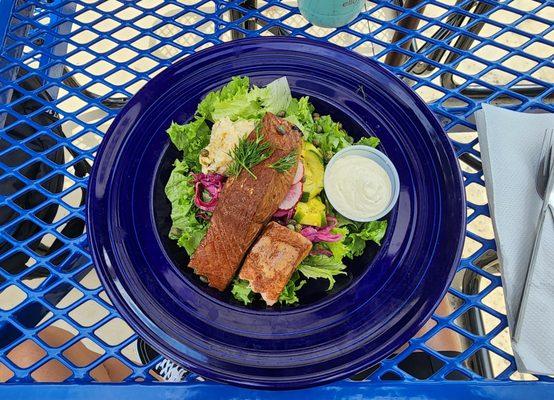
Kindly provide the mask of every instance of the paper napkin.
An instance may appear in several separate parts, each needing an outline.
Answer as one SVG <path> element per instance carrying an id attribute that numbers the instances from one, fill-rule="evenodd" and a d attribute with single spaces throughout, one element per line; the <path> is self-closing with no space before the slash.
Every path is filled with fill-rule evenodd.
<path id="1" fill-rule="evenodd" d="M 476 113 L 476 119 L 483 165 L 484 176 L 499 258 L 509 324 L 517 366 L 519 371 L 541 374 L 554 374 L 554 218 L 547 212 L 536 265 L 528 279 L 529 288 L 526 297 L 522 300 L 526 275 L 534 240 L 534 235 L 542 201 L 536 189 L 536 176 L 545 129 L 554 128 L 554 114 L 519 113 L 485 104 L 482 110 Z M 520 323 L 518 338 L 514 338 L 515 326 Z M 517 316 L 520 300 L 523 304 Z"/>

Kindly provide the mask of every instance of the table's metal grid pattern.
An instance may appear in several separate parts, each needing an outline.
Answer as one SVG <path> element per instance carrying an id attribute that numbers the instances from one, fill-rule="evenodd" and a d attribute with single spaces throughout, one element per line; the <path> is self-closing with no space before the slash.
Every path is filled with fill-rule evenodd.
<path id="1" fill-rule="evenodd" d="M 0 56 L 0 206 L 7 217 L 0 218 L 0 330 L 0 368 L 11 370 L 11 382 L 33 382 L 33 371 L 57 362 L 67 369 L 66 382 L 86 383 L 93 380 L 90 373 L 102 363 L 119 364 L 127 373 L 126 382 L 153 380 L 150 371 L 158 359 L 146 365 L 137 365 L 132 350 L 137 338 L 118 317 L 93 272 L 86 242 L 83 196 L 98 142 L 125 100 L 165 66 L 200 49 L 241 36 L 287 34 L 334 42 L 388 64 L 390 70 L 432 101 L 430 105 L 451 135 L 460 158 L 468 194 L 468 247 L 448 296 L 457 305 L 451 315 L 434 315 L 431 329 L 420 338 L 415 338 L 396 356 L 385 360 L 367 380 L 378 381 L 386 374 L 405 381 L 417 380 L 402 369 L 402 360 L 417 349 L 433 355 L 443 366 L 429 381 L 448 380 L 456 369 L 470 380 L 515 380 L 515 363 L 511 354 L 494 344 L 500 334 L 506 335 L 507 321 L 504 313 L 489 306 L 486 297 L 501 289 L 500 276 L 485 267 L 494 251 L 493 237 L 480 237 L 473 228 L 489 218 L 488 205 L 474 202 L 470 192 L 483 191 L 483 176 L 479 168 L 479 152 L 476 137 L 455 132 L 473 131 L 472 116 L 481 102 L 498 102 L 522 111 L 537 109 L 554 111 L 550 101 L 554 93 L 552 82 L 553 24 L 554 7 L 551 1 L 524 2 L 487 0 L 469 1 L 430 0 L 406 2 L 407 8 L 386 0 L 367 4 L 366 11 L 348 26 L 337 30 L 311 27 L 299 14 L 294 1 L 260 0 L 254 10 L 251 2 L 194 0 L 172 1 L 143 0 L 138 2 L 83 0 L 0 0 L 0 39 L 5 38 Z M 426 342 L 443 328 L 456 332 L 465 344 L 465 351 L 457 358 L 444 357 Z M 42 349 L 39 359 L 27 366 L 9 356 L 14 348 L 30 340 Z M 64 355 L 79 341 L 100 353 L 89 365 L 75 365 Z M 41 340 L 41 331 L 53 323 L 71 332 L 74 337 L 57 347 Z M 505 370 L 494 370 L 487 364 L 491 356 L 504 362 Z M 29 315 L 43 309 L 42 321 L 29 321 Z M 506 80 L 499 85 L 489 79 L 491 71 Z M 483 332 L 479 320 L 497 321 Z M 73 292 L 60 302 L 59 293 Z M 526 379 L 548 380 L 552 378 L 530 376 Z M 199 379 L 191 373 L 188 383 Z M 119 335 L 106 334 L 115 329 Z"/>

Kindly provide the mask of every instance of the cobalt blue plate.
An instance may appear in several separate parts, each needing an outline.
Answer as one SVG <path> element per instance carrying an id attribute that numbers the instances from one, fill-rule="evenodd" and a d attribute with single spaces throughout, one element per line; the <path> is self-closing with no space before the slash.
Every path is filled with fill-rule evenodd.
<path id="1" fill-rule="evenodd" d="M 131 99 L 112 124 L 99 150 L 91 176 L 88 198 L 87 224 L 94 262 L 104 286 L 115 306 L 132 327 L 162 354 L 207 378 L 254 388 L 290 389 L 320 384 L 346 377 L 378 362 L 411 338 L 430 316 L 446 292 L 460 258 L 465 230 L 465 201 L 461 175 L 450 142 L 430 110 L 407 86 L 375 62 L 334 45 L 295 38 L 264 38 L 235 41 L 203 50 L 173 65 L 155 77 Z M 195 282 L 187 270 L 185 253 L 168 240 L 169 210 L 163 191 L 172 162 L 180 156 L 170 143 L 165 132 L 171 121 L 184 122 L 190 119 L 203 96 L 227 83 L 234 75 L 248 75 L 254 84 L 263 85 L 280 76 L 287 76 L 295 96 L 309 95 L 320 114 L 328 113 L 341 122 L 352 136 L 375 135 L 381 139 L 382 149 L 397 166 L 401 184 L 400 200 L 389 216 L 389 229 L 380 249 L 371 247 L 349 266 L 350 273 L 333 292 L 319 291 L 320 295 L 308 294 L 298 307 L 277 309 L 245 308 Z"/>

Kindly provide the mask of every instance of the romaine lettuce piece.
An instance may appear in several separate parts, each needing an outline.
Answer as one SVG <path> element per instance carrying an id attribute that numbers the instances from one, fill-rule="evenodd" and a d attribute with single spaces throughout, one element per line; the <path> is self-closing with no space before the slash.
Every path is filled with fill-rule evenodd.
<path id="1" fill-rule="evenodd" d="M 302 131 L 304 138 L 308 138 L 308 137 L 313 130 L 313 125 L 314 123 L 312 115 L 314 111 L 314 107 L 309 101 L 309 97 L 305 96 L 299 99 L 293 98 L 290 103 L 286 111 L 286 119 L 290 122 L 298 127 Z"/>
<path id="2" fill-rule="evenodd" d="M 262 107 L 268 112 L 276 114 L 283 111 L 286 111 L 292 99 L 291 91 L 286 77 L 282 77 L 270 82 L 264 89 L 260 89 L 266 93 L 260 96 L 262 103 Z"/>

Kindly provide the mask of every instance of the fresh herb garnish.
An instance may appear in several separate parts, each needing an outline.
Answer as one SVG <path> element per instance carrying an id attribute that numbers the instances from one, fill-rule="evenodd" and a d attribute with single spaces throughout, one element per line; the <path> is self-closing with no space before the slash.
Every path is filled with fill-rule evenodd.
<path id="1" fill-rule="evenodd" d="M 277 172 L 282 173 L 289 171 L 297 162 L 297 157 L 298 153 L 296 149 L 294 149 L 288 154 L 279 159 L 270 165 L 269 167 L 276 170 Z"/>
<path id="2" fill-rule="evenodd" d="M 255 140 L 250 140 L 246 137 L 240 139 L 238 143 L 234 148 L 229 155 L 233 160 L 227 170 L 228 176 L 238 176 L 244 168 L 254 179 L 258 179 L 251 170 L 252 167 L 262 162 L 271 156 L 273 151 L 269 142 L 265 141 L 263 135 L 257 135 Z"/>

